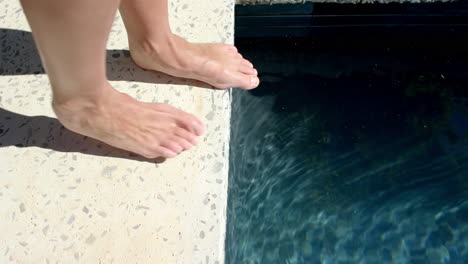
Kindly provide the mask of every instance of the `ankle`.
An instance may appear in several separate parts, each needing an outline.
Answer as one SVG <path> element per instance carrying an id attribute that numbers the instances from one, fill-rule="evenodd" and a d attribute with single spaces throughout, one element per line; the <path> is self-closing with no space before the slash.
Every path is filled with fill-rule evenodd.
<path id="1" fill-rule="evenodd" d="M 132 40 L 129 41 L 130 51 L 134 60 L 140 67 L 148 69 L 154 67 L 154 63 L 158 63 L 160 67 L 167 69 L 183 70 L 186 71 L 191 69 L 190 61 L 187 60 L 186 52 L 188 52 L 187 42 L 182 38 L 170 32 L 162 33 L 156 37 L 145 37 L 144 39 Z"/>
<path id="2" fill-rule="evenodd" d="M 106 105 L 111 99 L 117 91 L 112 88 L 109 84 L 94 87 L 93 86 L 94 90 L 87 92 L 87 89 L 83 89 L 80 91 L 74 92 L 66 92 L 66 93 L 54 92 L 52 103 L 53 110 L 57 115 L 57 117 L 64 117 L 69 115 L 73 115 L 85 112 L 93 112 L 98 111 Z"/>

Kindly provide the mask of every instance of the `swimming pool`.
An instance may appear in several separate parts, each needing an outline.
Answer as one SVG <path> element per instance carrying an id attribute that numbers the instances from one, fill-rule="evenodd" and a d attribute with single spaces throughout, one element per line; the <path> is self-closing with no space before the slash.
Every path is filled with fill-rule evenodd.
<path id="1" fill-rule="evenodd" d="M 462 36 L 433 36 L 373 37 L 365 38 L 342 37 L 271 39 L 238 39 L 237 45 L 241 52 L 257 66 L 263 84 L 257 89 L 249 92 L 234 90 L 233 100 L 226 250 L 226 263 L 327 263 L 468 263 L 468 92 L 467 42 Z"/>

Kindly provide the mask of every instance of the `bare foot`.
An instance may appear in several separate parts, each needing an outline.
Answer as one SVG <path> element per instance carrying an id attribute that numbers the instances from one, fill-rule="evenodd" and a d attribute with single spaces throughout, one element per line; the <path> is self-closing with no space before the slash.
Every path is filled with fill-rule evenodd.
<path id="1" fill-rule="evenodd" d="M 194 116 L 177 109 L 167 104 L 149 103 L 140 102 L 127 95 L 114 90 L 109 84 L 105 84 L 104 91 L 105 96 L 100 98 L 87 99 L 83 97 L 58 102 L 54 97 L 53 106 L 59 120 L 65 127 L 73 131 L 99 140 L 116 147 L 133 152 L 148 158 L 164 157 L 169 158 L 177 156 L 181 151 L 191 149 L 198 141 L 198 137 L 205 131 L 202 122 Z"/>
<path id="2" fill-rule="evenodd" d="M 173 76 L 199 80 L 207 83 L 219 88 L 224 89 L 232 87 L 237 87 L 245 89 L 251 89 L 256 88 L 259 84 L 259 79 L 256 70 L 250 62 L 242 57 L 242 56 L 233 45 L 213 43 L 211 44 L 198 44 L 190 43 L 174 34 L 170 34 L 168 37 L 158 41 L 151 41 L 147 40 L 143 41 L 130 40 L 130 50 L 132 57 L 136 64 L 145 69 L 159 71 Z"/>

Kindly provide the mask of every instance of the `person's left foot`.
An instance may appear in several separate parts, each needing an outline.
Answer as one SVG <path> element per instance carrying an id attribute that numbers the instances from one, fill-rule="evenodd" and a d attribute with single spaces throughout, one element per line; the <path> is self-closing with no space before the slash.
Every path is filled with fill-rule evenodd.
<path id="1" fill-rule="evenodd" d="M 259 84 L 259 79 L 257 76 L 257 70 L 253 67 L 252 63 L 242 57 L 242 56 L 233 45 L 212 43 L 213 44 L 198 44 L 190 43 L 176 35 L 172 34 L 167 38 L 162 41 L 138 41 L 130 40 L 130 52 L 136 64 L 145 69 L 159 71 L 173 76 L 199 80 L 207 83 L 217 88 L 224 89 L 233 87 L 237 87 L 245 89 L 251 89 L 256 88 Z"/>

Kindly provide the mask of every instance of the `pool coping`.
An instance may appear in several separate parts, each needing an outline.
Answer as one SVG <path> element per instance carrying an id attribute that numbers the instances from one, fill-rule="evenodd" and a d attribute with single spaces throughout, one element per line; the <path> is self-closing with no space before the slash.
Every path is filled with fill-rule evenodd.
<path id="1" fill-rule="evenodd" d="M 206 124 L 207 131 L 197 147 L 163 163 L 149 162 L 63 129 L 56 119 L 50 104 L 51 94 L 46 74 L 35 74 L 32 69 L 41 68 L 29 28 L 18 2 L 2 1 L 0 5 L 0 16 L 6 16 L 0 22 L 8 52 L 19 51 L 19 55 L 5 53 L 10 60 L 2 62 L 2 69 L 22 68 L 18 73 L 0 73 L 0 115 L 5 121 L 1 125 L 11 129 L 0 138 L 0 229 L 4 239 L 0 242 L 0 263 L 11 261 L 23 263 L 51 262 L 69 263 L 76 262 L 93 263 L 99 260 L 105 263 L 149 262 L 158 263 L 224 263 L 224 243 L 225 239 L 231 105 L 231 91 L 197 88 L 203 84 L 195 81 L 180 79 L 140 69 L 129 59 L 126 34 L 120 16 L 116 16 L 108 42 L 107 68 L 111 84 L 117 89 L 142 101 L 167 103 L 200 117 Z M 170 2 L 170 23 L 173 31 L 192 42 L 216 42 L 233 43 L 234 19 L 234 0 L 199 1 L 177 0 Z"/>

